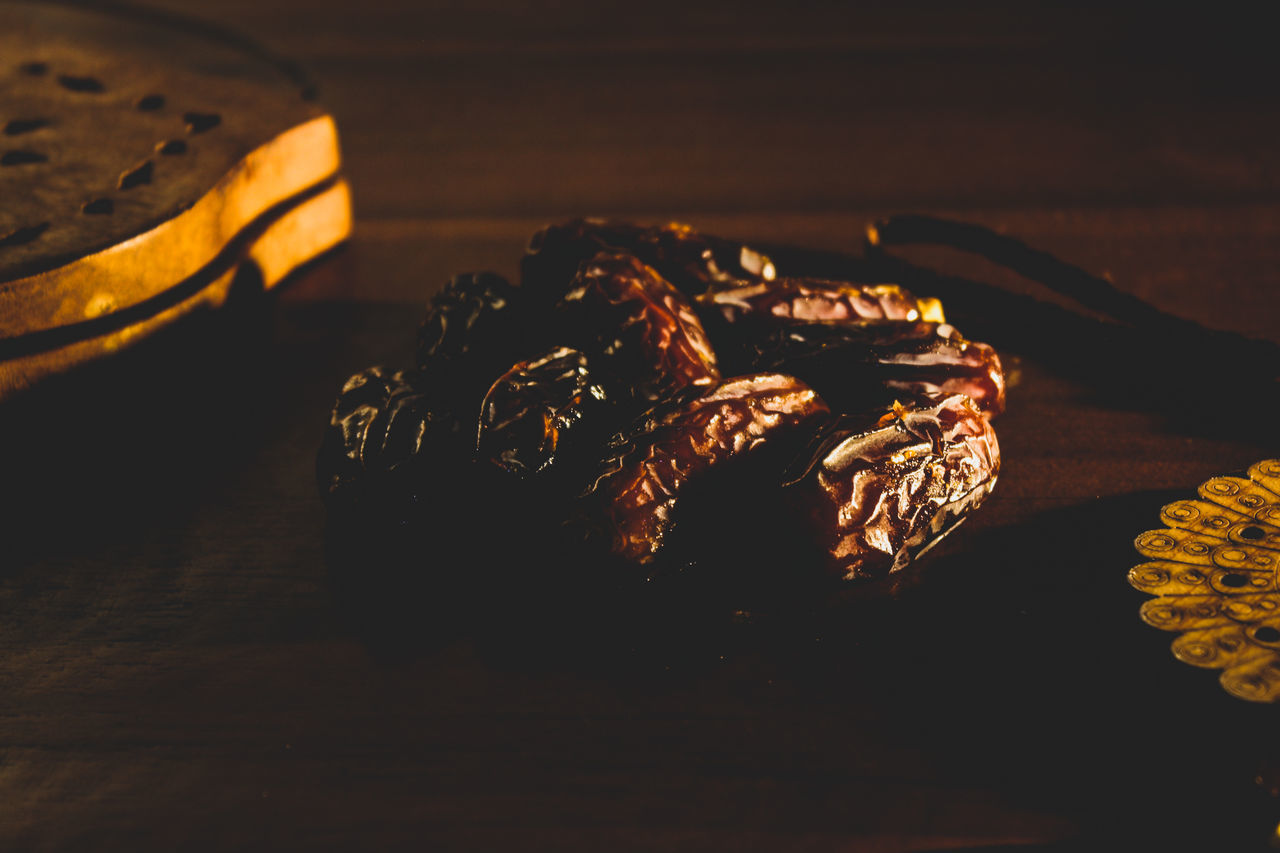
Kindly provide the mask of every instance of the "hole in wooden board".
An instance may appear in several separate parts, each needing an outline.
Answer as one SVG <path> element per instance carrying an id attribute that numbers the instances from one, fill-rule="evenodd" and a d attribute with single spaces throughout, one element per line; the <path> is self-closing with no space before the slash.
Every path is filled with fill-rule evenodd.
<path id="1" fill-rule="evenodd" d="M 96 78 L 89 76 L 61 75 L 57 78 L 59 84 L 70 91 L 85 93 L 101 93 L 105 91 L 105 86 Z"/>
<path id="2" fill-rule="evenodd" d="M 13 119 L 6 123 L 3 130 L 3 134 L 12 136 L 26 134 L 48 126 L 52 123 L 48 119 L 40 118 L 30 118 L 28 119 Z"/>
<path id="3" fill-rule="evenodd" d="M 153 175 L 153 166 L 152 161 L 147 160 L 133 169 L 124 173 L 119 179 L 118 188 L 125 190 L 130 189 L 143 184 L 147 184 L 151 183 Z"/>
<path id="4" fill-rule="evenodd" d="M 48 72 L 48 67 L 47 63 L 39 61 L 32 61 L 23 63 L 19 66 L 19 70 L 23 73 L 32 76 L 42 76 Z"/>
<path id="5" fill-rule="evenodd" d="M 86 203 L 82 207 L 82 212 L 91 215 L 108 215 L 113 213 L 114 209 L 114 205 L 112 199 L 108 198 L 99 198 Z"/>
<path id="6" fill-rule="evenodd" d="M 184 114 L 183 119 L 186 124 L 189 133 L 196 134 L 205 132 L 219 125 L 221 121 L 220 115 L 216 113 L 188 112 Z"/>
<path id="7" fill-rule="evenodd" d="M 160 94 L 149 94 L 139 99 L 136 104 L 137 109 L 143 112 L 160 110 L 165 106 L 166 100 L 164 96 Z"/>
<path id="8" fill-rule="evenodd" d="M 47 162 L 47 156 L 38 152 L 24 149 L 16 149 L 5 152 L 0 158 L 0 166 L 14 166 L 41 163 Z"/>
<path id="9" fill-rule="evenodd" d="M 44 222 L 36 225 L 21 227 L 7 232 L 0 232 L 0 248 L 21 245 L 32 242 L 42 234 L 49 226 L 50 222 Z"/>
<path id="10" fill-rule="evenodd" d="M 181 155 L 187 152 L 188 148 L 187 143 L 183 140 L 174 139 L 159 143 L 156 147 L 156 151 L 161 154 L 169 156 Z"/>

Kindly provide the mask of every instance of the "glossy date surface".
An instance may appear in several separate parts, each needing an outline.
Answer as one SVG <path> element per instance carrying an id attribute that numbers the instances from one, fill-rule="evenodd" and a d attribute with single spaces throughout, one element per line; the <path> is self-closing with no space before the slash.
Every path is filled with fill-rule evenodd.
<path id="1" fill-rule="evenodd" d="M 760 451 L 764 445 L 812 424 L 829 412 L 823 400 L 804 383 L 783 374 L 758 374 L 727 379 L 707 389 L 691 388 L 642 417 L 632 429 L 616 439 L 599 475 L 584 497 L 592 513 L 600 513 L 611 552 L 637 564 L 646 564 L 656 559 L 675 522 L 680 494 L 691 481 L 708 476 L 712 470 Z"/>
<path id="2" fill-rule="evenodd" d="M 534 234 L 521 265 L 523 286 L 542 293 L 560 293 L 583 264 L 602 251 L 625 252 L 658 270 L 661 275 L 686 294 L 695 295 L 714 287 L 728 286 L 741 281 L 768 280 L 774 277 L 774 267 L 768 257 L 747 246 L 723 239 L 701 235 L 689 226 L 677 223 L 655 226 L 642 226 L 596 219 L 576 219 L 560 224 L 548 226 Z"/>
<path id="3" fill-rule="evenodd" d="M 675 224 L 648 227 L 578 218 L 537 232 L 522 262 L 520 286 L 487 272 L 457 276 L 434 298 L 418 332 L 415 370 L 369 369 L 350 378 L 336 402 L 316 464 L 320 487 L 332 511 L 361 506 L 360 523 L 386 515 L 376 534 L 413 552 L 412 560 L 449 550 L 458 565 L 476 561 L 529 573 L 531 589 L 545 570 L 574 585 L 590 574 L 631 589 L 642 576 L 649 590 L 729 589 L 756 607 L 819 591 L 836 582 L 877 580 L 901 569 L 949 530 L 989 493 L 999 471 L 999 450 L 989 420 L 1004 409 L 1005 381 L 1001 361 L 991 346 L 967 340 L 944 320 L 940 304 L 898 286 L 779 276 L 768 258 L 750 248 Z M 481 528 L 499 530 L 496 543 L 479 542 Z M 347 525 L 358 559 L 363 532 Z"/>
<path id="4" fill-rule="evenodd" d="M 714 353 L 700 320 L 687 299 L 653 269 L 631 255 L 601 252 L 581 267 L 562 303 L 562 311 L 574 318 L 576 326 L 584 329 L 588 340 L 582 346 L 601 356 L 599 362 L 618 389 L 648 403 L 656 402 L 689 385 L 709 384 L 721 378 Z"/>
<path id="5" fill-rule="evenodd" d="M 844 581 L 877 579 L 900 569 L 953 528 L 967 512 L 979 505 L 994 486 L 1000 465 L 999 443 L 987 418 L 963 395 L 953 394 L 924 399 L 910 406 L 896 404 L 880 415 L 840 415 L 821 428 L 784 477 L 784 504 L 801 515 L 801 527 L 821 546 L 829 575 Z"/>
<path id="6" fill-rule="evenodd" d="M 591 451 L 583 446 L 582 432 L 600 441 L 607 425 L 609 404 L 606 389 L 593 380 L 586 355 L 571 348 L 557 347 L 532 359 L 519 362 L 497 379 L 481 403 L 476 447 L 479 458 L 519 477 L 535 476 L 559 464 L 563 456 L 575 457 L 575 438 L 580 454 Z M 593 425 L 602 422 L 601 427 L 593 430 Z"/>
<path id="7" fill-rule="evenodd" d="M 1004 410 L 1005 378 L 998 354 L 986 344 L 967 340 L 950 324 L 903 322 L 867 322 L 848 324 L 815 323 L 787 325 L 758 338 L 739 354 L 745 363 L 733 367 L 757 370 L 785 369 L 814 386 L 836 410 L 857 412 L 897 398 L 905 402 L 925 395 L 959 393 L 967 395 L 989 418 Z"/>
<path id="8" fill-rule="evenodd" d="M 432 374 L 439 381 L 449 382 L 478 373 L 490 373 L 509 365 L 520 351 L 531 319 L 522 303 L 519 289 L 497 274 L 482 272 L 457 275 L 430 300 L 428 312 L 417 333 L 416 359 L 419 369 Z M 485 375 L 481 381 L 486 388 L 493 377 Z"/>
<path id="9" fill-rule="evenodd" d="M 714 312 L 729 326 L 748 326 L 747 332 L 793 323 L 818 322 L 836 323 L 866 320 L 890 320 L 944 322 L 941 306 L 936 300 L 919 298 L 897 284 L 866 285 L 818 279 L 778 278 L 773 281 L 747 284 L 708 292 L 696 297 L 700 308 Z"/>
<path id="10" fill-rule="evenodd" d="M 469 438 L 466 421 L 432 390 L 429 382 L 415 371 L 391 371 L 374 366 L 348 378 L 333 408 L 317 460 L 317 477 L 321 492 L 332 505 L 358 503 L 369 499 L 412 500 L 416 491 L 439 486 L 430 469 L 464 453 Z"/>

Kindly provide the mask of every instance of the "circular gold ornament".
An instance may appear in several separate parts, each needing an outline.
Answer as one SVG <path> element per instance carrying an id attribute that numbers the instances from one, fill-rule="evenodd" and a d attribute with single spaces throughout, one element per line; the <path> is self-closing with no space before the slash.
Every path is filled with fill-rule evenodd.
<path id="1" fill-rule="evenodd" d="M 1171 645 L 1176 658 L 1194 666 L 1221 670 L 1220 683 L 1230 694 L 1256 703 L 1280 701 L 1280 587 L 1277 583 L 1277 570 L 1280 566 L 1280 459 L 1268 459 L 1250 466 L 1246 477 L 1220 476 L 1203 483 L 1198 490 L 1198 499 L 1180 500 L 1161 508 L 1161 520 L 1169 527 L 1145 532 L 1135 539 L 1136 550 L 1149 560 L 1129 570 L 1129 584 L 1156 597 L 1142 605 L 1141 618 L 1151 626 L 1180 634 Z"/>

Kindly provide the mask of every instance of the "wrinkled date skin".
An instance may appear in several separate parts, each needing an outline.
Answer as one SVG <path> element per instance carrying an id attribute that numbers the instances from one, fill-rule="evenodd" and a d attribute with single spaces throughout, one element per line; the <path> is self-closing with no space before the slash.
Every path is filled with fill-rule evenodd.
<path id="1" fill-rule="evenodd" d="M 941 306 L 937 300 L 919 298 L 900 286 L 891 284 L 865 285 L 816 279 L 780 278 L 773 281 L 717 290 L 697 296 L 698 307 L 717 313 L 729 326 L 747 326 L 751 330 L 774 327 L 791 323 L 822 322 L 835 323 L 865 320 L 892 320 L 944 322 Z"/>
<path id="2" fill-rule="evenodd" d="M 494 374 L 513 362 L 525 340 L 524 330 L 534 319 L 526 316 L 519 289 L 497 274 L 482 272 L 455 276 L 444 289 L 430 300 L 428 312 L 417 333 L 417 365 L 437 381 L 454 382 L 460 376 L 481 376 L 481 394 L 492 380 Z"/>
<path id="3" fill-rule="evenodd" d="M 692 388 L 640 419 L 632 430 L 616 439 L 599 476 L 583 497 L 592 516 L 602 516 L 612 553 L 641 566 L 656 560 L 671 529 L 680 495 L 690 481 L 705 477 L 714 469 L 760 451 L 765 444 L 802 429 L 830 413 L 826 405 L 806 384 L 782 374 L 760 374 L 729 379 L 705 390 Z"/>
<path id="4" fill-rule="evenodd" d="M 434 593 L 436 577 L 453 573 L 455 593 L 503 588 L 516 613 L 530 601 L 698 600 L 724 610 L 806 608 L 835 584 L 904 577 L 896 573 L 960 522 L 992 490 L 1000 467 L 999 449 L 989 421 L 1004 409 L 1005 377 L 994 349 L 966 339 L 945 322 L 940 304 L 894 285 L 779 277 L 768 257 L 746 246 L 674 224 L 648 227 L 580 218 L 538 231 L 523 259 L 518 287 L 491 272 L 457 276 L 433 300 L 417 335 L 416 369 L 397 373 L 373 367 L 348 379 L 334 407 L 317 460 L 317 476 L 340 544 L 358 577 L 372 561 L 394 566 L 382 580 L 429 566 L 444 567 L 421 575 Z"/>
<path id="5" fill-rule="evenodd" d="M 335 404 L 317 460 L 317 477 L 321 492 L 332 505 L 358 503 L 370 494 L 394 500 L 412 500 L 415 489 L 436 486 L 425 470 L 433 462 L 439 462 L 464 451 L 468 436 L 461 418 L 427 391 L 421 376 L 409 371 L 390 372 L 375 366 L 348 378 Z"/>
<path id="6" fill-rule="evenodd" d="M 636 399 L 652 404 L 684 387 L 712 383 L 720 378 L 716 357 L 700 321 L 687 299 L 650 267 L 630 255 L 601 253 L 581 268 L 563 302 L 562 311 L 578 319 L 578 325 L 589 329 L 592 339 L 587 346 L 602 357 L 599 363 L 622 393 L 630 392 Z"/>
<path id="7" fill-rule="evenodd" d="M 769 280 L 774 277 L 774 266 L 766 256 L 748 247 L 726 240 L 703 236 L 688 226 L 676 223 L 649 227 L 591 219 L 576 219 L 565 223 L 546 227 L 533 235 L 521 266 L 523 286 L 557 299 L 581 265 L 602 251 L 626 252 L 654 268 L 667 280 L 688 295 L 696 295 L 711 288 L 734 285 L 742 281 Z"/>
<path id="8" fill-rule="evenodd" d="M 493 384 L 481 405 L 477 442 L 477 456 L 516 476 L 527 477 L 546 472 L 554 466 L 563 467 L 562 458 L 567 455 L 571 461 L 577 461 L 604 437 L 609 405 L 605 388 L 593 381 L 585 353 L 566 347 L 558 347 L 535 358 L 517 363 Z"/>
<path id="9" fill-rule="evenodd" d="M 417 490 L 440 485 L 422 472 L 448 459 L 469 459 L 475 442 L 475 413 L 495 373 L 512 363 L 510 353 L 521 345 L 518 290 L 496 273 L 473 273 L 456 276 L 431 300 L 428 312 L 417 333 L 416 370 L 391 372 L 381 367 L 371 367 L 348 378 L 335 403 L 317 460 L 317 475 L 321 492 L 331 504 L 353 504 L 372 494 L 384 503 L 410 499 Z"/>
<path id="10" fill-rule="evenodd" d="M 904 567 L 917 554 L 940 539 L 993 489 L 1001 462 L 994 430 L 981 412 L 964 395 L 948 395 L 920 401 L 910 408 L 896 404 L 881 416 L 841 415 L 825 425 L 784 477 L 784 506 L 803 515 L 802 527 L 821 544 L 830 576 L 845 581 L 881 578 Z"/>
<path id="11" fill-rule="evenodd" d="M 991 346 L 966 340 L 951 325 L 922 322 L 864 322 L 849 324 L 799 324 L 782 327 L 756 340 L 745 352 L 745 365 L 729 364 L 730 369 L 786 370 L 814 386 L 837 411 L 863 411 L 895 397 L 905 400 L 938 393 L 961 393 L 967 395 L 990 418 L 1004 410 L 1005 382 L 1001 361 Z"/>

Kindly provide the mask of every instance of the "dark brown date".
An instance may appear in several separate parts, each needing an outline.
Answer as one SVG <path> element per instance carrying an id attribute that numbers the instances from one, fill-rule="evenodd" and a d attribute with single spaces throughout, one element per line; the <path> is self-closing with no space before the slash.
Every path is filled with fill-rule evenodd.
<path id="1" fill-rule="evenodd" d="M 990 345 L 966 340 L 949 324 L 892 321 L 837 324 L 817 323 L 788 325 L 772 331 L 748 345 L 741 365 L 729 360 L 729 369 L 786 370 L 812 385 L 838 411 L 862 411 L 896 399 L 906 400 L 938 393 L 961 393 L 969 396 L 988 417 L 998 415 L 1004 408 L 1005 381 L 1000 359 Z"/>
<path id="2" fill-rule="evenodd" d="M 935 299 L 921 299 L 900 286 L 892 284 L 867 285 L 818 279 L 780 278 L 773 281 L 750 284 L 705 293 L 697 297 L 698 306 L 716 312 L 730 325 L 747 325 L 766 328 L 791 323 L 824 322 L 836 323 L 869 320 L 944 321 L 941 304 Z"/>
<path id="3" fill-rule="evenodd" d="M 417 333 L 417 363 L 420 369 L 433 375 L 437 380 L 452 381 L 460 375 L 480 374 L 486 388 L 495 373 L 515 360 L 524 341 L 524 331 L 532 322 L 533 317 L 521 316 L 525 309 L 520 303 L 520 290 L 495 273 L 481 272 L 455 276 L 444 289 L 430 300 L 428 312 Z"/>
<path id="4" fill-rule="evenodd" d="M 690 482 L 705 478 L 711 470 L 759 452 L 765 445 L 804 428 L 829 413 L 826 404 L 804 383 L 782 374 L 759 374 L 728 379 L 704 390 L 690 388 L 640 419 L 632 429 L 615 439 L 601 473 L 584 495 L 584 504 L 590 516 L 602 520 L 611 552 L 635 564 L 649 564 L 656 558 L 673 527 L 678 499 Z"/>
<path id="5" fill-rule="evenodd" d="M 422 376 L 408 371 L 390 372 L 375 366 L 348 378 L 334 406 L 317 461 L 317 476 L 320 490 L 331 504 L 350 504 L 372 499 L 380 502 L 413 501 L 417 489 L 432 482 L 429 469 L 448 464 L 466 450 L 469 432 L 463 420 L 434 394 Z"/>
<path id="6" fill-rule="evenodd" d="M 994 430 L 968 397 L 956 394 L 921 400 L 913 406 L 895 405 L 881 415 L 840 415 L 821 429 L 784 477 L 782 505 L 802 517 L 801 527 L 821 545 L 830 575 L 847 581 L 880 578 L 898 570 L 956 526 L 994 487 L 1001 460 Z"/>
<path id="7" fill-rule="evenodd" d="M 580 268 L 563 303 L 561 312 L 572 316 L 589 337 L 583 347 L 601 355 L 600 365 L 620 392 L 651 404 L 688 385 L 706 385 L 721 378 L 715 356 L 698 317 L 684 296 L 650 267 L 628 254 L 599 253 Z"/>
<path id="8" fill-rule="evenodd" d="M 775 274 L 772 262 L 765 256 L 749 247 L 727 240 L 700 234 L 688 226 L 676 223 L 647 227 L 595 219 L 575 219 L 562 224 L 549 226 L 533 234 L 521 267 L 523 285 L 557 299 L 581 265 L 602 251 L 624 252 L 635 255 L 686 294 L 695 295 L 714 287 L 727 286 L 743 281 L 771 280 Z"/>
<path id="9" fill-rule="evenodd" d="M 636 631 L 652 623 L 656 603 L 693 621 L 720 612 L 812 613 L 814 601 L 842 582 L 911 577 L 895 574 L 959 523 L 993 488 L 1001 462 L 990 419 L 1005 408 L 1001 361 L 989 345 L 968 341 L 944 321 L 940 304 L 893 285 L 778 276 L 769 257 L 749 247 L 673 224 L 650 227 L 580 218 L 535 233 L 522 262 L 519 287 L 490 272 L 457 276 L 435 297 L 417 334 L 416 368 L 398 373 L 373 367 L 349 379 L 335 404 L 317 460 L 317 477 L 328 507 L 327 542 L 356 585 L 383 586 L 406 598 L 440 596 L 442 615 L 457 598 L 501 589 L 509 610 L 498 622 L 588 609 L 602 629 L 625 607 L 635 607 Z M 860 585 L 846 595 L 881 594 L 889 583 Z M 547 556 L 553 570 L 527 568 Z"/>
<path id="10" fill-rule="evenodd" d="M 605 389 L 592 380 L 586 355 L 574 349 L 558 347 L 535 358 L 517 363 L 493 384 L 481 404 L 477 443 L 477 456 L 520 478 L 541 474 L 553 467 L 563 467 L 566 455 L 572 464 L 591 452 L 582 446 L 598 445 L 607 435 L 608 401 Z"/>

